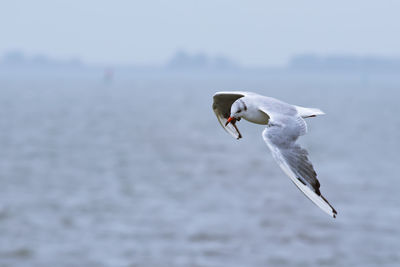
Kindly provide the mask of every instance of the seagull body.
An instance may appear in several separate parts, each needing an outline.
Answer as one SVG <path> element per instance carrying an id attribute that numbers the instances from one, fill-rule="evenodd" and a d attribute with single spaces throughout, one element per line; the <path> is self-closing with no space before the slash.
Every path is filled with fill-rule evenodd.
<path id="1" fill-rule="evenodd" d="M 239 140 L 242 136 L 235 123 L 242 118 L 248 121 L 258 124 L 267 125 L 262 134 L 264 140 L 271 151 L 273 156 L 281 168 L 290 178 L 295 185 L 315 204 L 328 214 L 335 218 L 337 213 L 336 211 L 322 195 L 319 189 L 320 184 L 316 177 L 317 176 L 311 163 L 308 158 L 308 152 L 295 143 L 298 137 L 307 133 L 307 126 L 304 118 L 313 117 L 324 114 L 321 110 L 314 108 L 307 108 L 288 104 L 279 100 L 249 92 L 231 91 L 233 92 L 217 92 L 213 98 L 213 108 L 218 120 L 224 129 L 234 137 Z"/>

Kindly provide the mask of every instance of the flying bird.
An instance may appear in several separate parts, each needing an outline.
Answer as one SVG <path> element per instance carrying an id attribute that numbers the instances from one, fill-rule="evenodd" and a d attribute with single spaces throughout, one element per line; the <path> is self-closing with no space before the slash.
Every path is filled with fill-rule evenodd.
<path id="1" fill-rule="evenodd" d="M 289 104 L 273 98 L 264 96 L 250 92 L 232 91 L 230 92 L 218 92 L 214 94 L 212 107 L 222 127 L 236 139 L 240 139 L 242 136 L 237 127 L 236 122 L 243 118 L 248 121 L 258 124 L 267 125 L 262 134 L 264 140 L 271 151 L 274 158 L 282 169 L 290 178 L 295 185 L 315 204 L 325 212 L 336 219 L 337 212 L 324 196 L 320 193 L 320 184 L 312 164 L 308 158 L 308 152 L 295 142 L 298 137 L 307 133 L 307 125 L 304 119 L 325 114 L 319 109 L 302 107 Z"/>

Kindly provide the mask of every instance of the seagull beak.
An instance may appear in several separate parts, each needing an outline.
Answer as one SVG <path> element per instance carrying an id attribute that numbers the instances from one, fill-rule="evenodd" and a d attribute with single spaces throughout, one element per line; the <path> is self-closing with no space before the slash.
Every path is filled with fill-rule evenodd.
<path id="1" fill-rule="evenodd" d="M 234 124 L 236 121 L 237 120 L 233 117 L 229 117 L 225 125 L 226 126 L 230 123 Z"/>

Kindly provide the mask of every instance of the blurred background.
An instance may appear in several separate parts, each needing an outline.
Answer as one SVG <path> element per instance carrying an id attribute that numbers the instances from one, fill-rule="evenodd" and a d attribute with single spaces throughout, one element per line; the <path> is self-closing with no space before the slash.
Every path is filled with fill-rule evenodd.
<path id="1" fill-rule="evenodd" d="M 400 266 L 399 129 L 400 68 L 399 1 L 394 1 L 217 1 L 104 1 L 27 1 L 17 0 L 0 3 L 0 266 L 205 266 Z M 246 90 L 277 98 L 289 103 L 322 109 L 327 115 L 307 120 L 310 132 L 299 141 L 309 152 L 321 184 L 321 191 L 338 211 L 337 219 L 330 218 L 304 197 L 277 166 L 261 136 L 263 127 L 242 121 L 238 124 L 244 138 L 237 142 L 221 128 L 211 108 L 213 93 L 224 90 Z"/>

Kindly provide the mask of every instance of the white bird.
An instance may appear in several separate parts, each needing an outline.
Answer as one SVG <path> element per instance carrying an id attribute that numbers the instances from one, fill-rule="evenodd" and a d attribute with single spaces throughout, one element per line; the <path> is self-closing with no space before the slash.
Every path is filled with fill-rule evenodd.
<path id="1" fill-rule="evenodd" d="M 262 124 L 267 126 L 262 134 L 264 140 L 270 149 L 274 158 L 282 169 L 290 178 L 295 185 L 315 204 L 325 212 L 335 218 L 337 212 L 323 196 L 320 192 L 320 184 L 316 177 L 317 175 L 311 163 L 308 158 L 308 152 L 295 143 L 299 136 L 304 135 L 307 131 L 307 126 L 304 118 L 314 117 L 325 113 L 319 109 L 302 107 L 288 104 L 276 99 L 249 92 L 231 91 L 233 92 L 217 92 L 213 97 L 213 109 L 220 123 L 225 130 L 237 139 L 242 137 L 235 123 L 242 118 L 248 121 L 258 124 Z"/>

